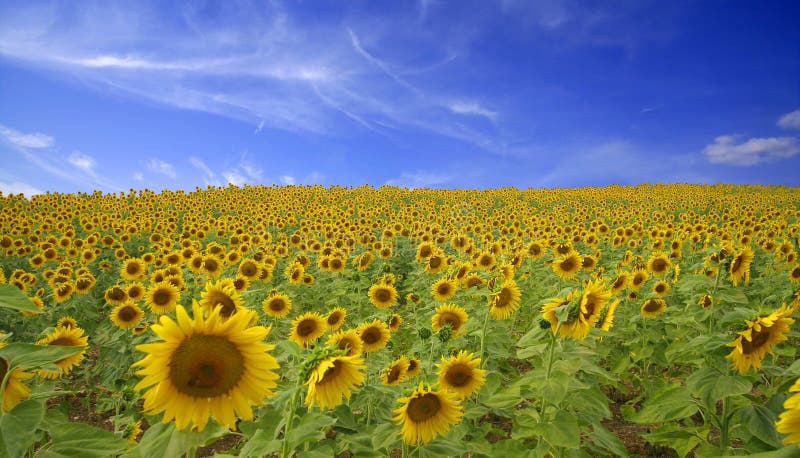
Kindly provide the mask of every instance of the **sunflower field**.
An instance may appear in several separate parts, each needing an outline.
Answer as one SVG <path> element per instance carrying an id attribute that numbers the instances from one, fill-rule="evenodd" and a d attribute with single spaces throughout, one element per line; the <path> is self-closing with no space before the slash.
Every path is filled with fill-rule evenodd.
<path id="1" fill-rule="evenodd" d="M 800 452 L 800 363 L 798 359 L 800 292 L 800 189 L 790 187 L 661 184 L 568 189 L 431 190 L 390 187 L 255 186 L 197 189 L 192 192 L 137 190 L 118 194 L 91 193 L 0 196 L 0 457 L 131 456 L 426 457 L 559 456 L 798 456 Z"/>

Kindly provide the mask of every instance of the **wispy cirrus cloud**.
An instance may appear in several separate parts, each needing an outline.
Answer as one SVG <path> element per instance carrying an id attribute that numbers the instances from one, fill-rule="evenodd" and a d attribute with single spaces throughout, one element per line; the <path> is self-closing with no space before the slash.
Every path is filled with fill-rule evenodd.
<path id="1" fill-rule="evenodd" d="M 68 162 L 77 168 L 85 172 L 90 174 L 94 174 L 94 168 L 96 161 L 92 157 L 82 153 L 78 151 L 74 151 L 68 158 Z"/>
<path id="2" fill-rule="evenodd" d="M 415 188 L 433 187 L 443 185 L 451 182 L 454 177 L 449 174 L 419 170 L 414 172 L 404 172 L 398 177 L 387 180 L 385 184 L 392 186 Z"/>
<path id="3" fill-rule="evenodd" d="M 3 138 L 14 146 L 20 148 L 40 149 L 52 147 L 55 143 L 55 139 L 51 136 L 41 133 L 24 133 L 0 124 L 0 134 Z"/>
<path id="4" fill-rule="evenodd" d="M 800 109 L 797 109 L 780 117 L 777 124 L 782 128 L 791 129 L 800 129 Z"/>
<path id="5" fill-rule="evenodd" d="M 157 174 L 163 175 L 175 180 L 178 176 L 173 165 L 165 161 L 158 159 L 151 159 L 146 163 L 146 167 L 151 171 Z"/>
<path id="6" fill-rule="evenodd" d="M 15 194 L 23 194 L 27 197 L 45 193 L 41 189 L 23 182 L 15 181 L 8 183 L 0 181 L 0 192 L 6 195 Z"/>

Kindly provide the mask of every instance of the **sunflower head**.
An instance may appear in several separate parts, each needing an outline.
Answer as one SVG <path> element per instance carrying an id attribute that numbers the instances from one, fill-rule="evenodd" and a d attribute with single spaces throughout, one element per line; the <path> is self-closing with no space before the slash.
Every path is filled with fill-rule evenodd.
<path id="1" fill-rule="evenodd" d="M 446 358 L 442 357 L 442 362 L 437 364 L 438 370 L 438 382 L 441 387 L 456 394 L 460 398 L 466 398 L 477 392 L 485 382 L 485 370 L 480 369 L 481 358 L 474 358 L 474 354 L 461 350 L 458 354 Z"/>
<path id="2" fill-rule="evenodd" d="M 236 290 L 232 280 L 226 279 L 213 283 L 207 283 L 205 289 L 201 294 L 200 304 L 208 313 L 217 306 L 222 307 L 218 315 L 223 318 L 228 318 L 243 308 L 244 301 Z"/>
<path id="3" fill-rule="evenodd" d="M 445 390 L 436 390 L 421 383 L 408 397 L 402 397 L 398 399 L 399 406 L 395 411 L 394 421 L 401 425 L 404 443 L 415 445 L 421 442 L 426 444 L 436 437 L 445 433 L 454 425 L 460 422 L 463 415 L 463 408 L 458 402 L 455 394 Z"/>
<path id="4" fill-rule="evenodd" d="M 396 288 L 391 284 L 380 282 L 382 283 L 375 284 L 371 286 L 368 292 L 370 302 L 376 307 L 380 309 L 385 309 L 391 306 L 397 301 L 398 295 Z"/>
<path id="5" fill-rule="evenodd" d="M 88 344 L 88 336 L 84 336 L 84 329 L 77 327 L 72 328 L 58 327 L 54 331 L 37 341 L 37 345 L 77 347 L 86 347 Z M 56 372 L 43 369 L 39 370 L 40 377 L 47 379 L 54 379 L 70 373 L 72 369 L 81 363 L 85 356 L 86 351 L 84 350 L 62 359 L 55 362 L 55 364 L 61 371 Z"/>
<path id="6" fill-rule="evenodd" d="M 345 356 L 341 350 L 329 347 L 314 355 L 305 369 L 301 371 L 307 387 L 307 394 L 304 403 L 309 406 L 317 405 L 322 410 L 333 408 L 342 403 L 344 399 L 349 400 L 354 389 L 364 381 L 366 364 L 359 356 Z"/>
<path id="7" fill-rule="evenodd" d="M 752 368 L 758 370 L 764 357 L 767 353 L 772 354 L 772 345 L 788 340 L 786 334 L 795 320 L 788 316 L 793 310 L 784 306 L 779 310 L 759 316 L 752 321 L 748 320 L 745 322 L 747 326 L 743 331 L 739 332 L 737 338 L 727 345 L 734 348 L 726 357 L 731 360 L 732 367 L 742 373 L 746 373 Z"/>
<path id="8" fill-rule="evenodd" d="M 289 338 L 302 347 L 306 347 L 323 335 L 326 329 L 326 320 L 317 312 L 308 312 L 299 316 L 292 321 L 292 329 Z"/>
<path id="9" fill-rule="evenodd" d="M 454 335 L 458 336 L 464 325 L 468 319 L 468 315 L 465 309 L 455 304 L 443 304 L 436 308 L 435 312 L 432 318 L 432 330 L 438 332 L 443 326 L 450 326 Z"/>
<path id="10" fill-rule="evenodd" d="M 150 286 L 145 295 L 145 301 L 152 312 L 161 315 L 168 313 L 174 310 L 180 299 L 180 293 L 177 287 L 168 282 L 164 281 Z"/>
<path id="11" fill-rule="evenodd" d="M 406 356 L 402 356 L 387 366 L 381 374 L 381 380 L 382 384 L 390 386 L 399 384 L 405 377 L 408 369 L 409 361 Z"/>
<path id="12" fill-rule="evenodd" d="M 372 321 L 363 323 L 357 328 L 358 334 L 361 340 L 363 351 L 367 352 L 367 353 L 376 351 L 386 345 L 391 336 L 389 327 L 381 320 L 376 319 Z"/>
<path id="13" fill-rule="evenodd" d="M 110 318 L 113 323 L 122 329 L 132 329 L 139 325 L 144 315 L 144 311 L 138 307 L 134 302 L 126 302 L 114 308 L 111 313 Z"/>
<path id="14" fill-rule="evenodd" d="M 502 282 L 491 295 L 489 300 L 490 312 L 493 319 L 505 319 L 509 318 L 520 304 L 521 296 L 521 291 L 514 280 L 509 279 Z"/>
<path id="15" fill-rule="evenodd" d="M 665 300 L 660 298 L 655 297 L 653 298 L 649 298 L 644 301 L 641 307 L 641 312 L 644 318 L 652 318 L 657 316 L 665 311 L 667 305 Z"/>
<path id="16" fill-rule="evenodd" d="M 327 314 L 326 319 L 327 329 L 334 331 L 340 328 L 344 322 L 347 312 L 346 308 L 340 307 L 336 307 Z"/>
<path id="17" fill-rule="evenodd" d="M 439 301 L 444 301 L 450 298 L 455 294 L 457 286 L 456 281 L 445 276 L 434 282 L 431 288 L 431 294 L 433 298 Z"/>
<path id="18" fill-rule="evenodd" d="M 356 329 L 351 329 L 346 331 L 339 331 L 331 335 L 326 343 L 328 345 L 345 351 L 344 356 L 352 356 L 359 355 L 362 351 L 363 344 Z"/>

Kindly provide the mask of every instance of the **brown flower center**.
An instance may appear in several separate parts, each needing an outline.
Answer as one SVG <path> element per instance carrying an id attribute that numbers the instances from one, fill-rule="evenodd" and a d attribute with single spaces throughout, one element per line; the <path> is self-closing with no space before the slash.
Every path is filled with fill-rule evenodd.
<path id="1" fill-rule="evenodd" d="M 223 336 L 215 336 L 196 334 L 185 339 L 174 352 L 171 357 L 169 378 L 177 390 L 189 396 L 196 398 L 207 398 L 220 396 L 230 391 L 238 382 L 244 371 L 244 359 L 236 345 Z"/>
<path id="2" fill-rule="evenodd" d="M 421 396 L 417 397 L 410 400 L 407 407 L 406 412 L 410 420 L 416 423 L 421 423 L 435 416 L 441 409 L 441 403 L 438 396 L 433 393 L 427 393 Z"/>
<path id="3" fill-rule="evenodd" d="M 457 387 L 461 387 L 467 385 L 472 378 L 472 370 L 467 364 L 457 364 L 448 369 L 445 375 L 445 380 L 450 386 Z"/>

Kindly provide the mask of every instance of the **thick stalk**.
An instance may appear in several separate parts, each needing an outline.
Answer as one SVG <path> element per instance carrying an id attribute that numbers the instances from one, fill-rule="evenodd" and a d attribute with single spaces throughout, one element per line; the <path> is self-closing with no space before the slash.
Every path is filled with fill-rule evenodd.
<path id="1" fill-rule="evenodd" d="M 485 349 L 485 340 L 488 322 L 490 317 L 490 310 L 491 309 L 487 308 L 484 320 L 481 334 L 480 345 L 480 359 L 481 357 L 480 368 L 482 369 L 485 363 L 485 357 L 484 353 Z"/>
<path id="2" fill-rule="evenodd" d="M 297 401 L 300 391 L 300 381 L 298 376 L 298 382 L 294 389 L 286 415 L 283 442 L 281 449 L 281 458 L 287 458 L 291 457 L 291 452 L 289 449 L 289 434 L 292 428 Z"/>

